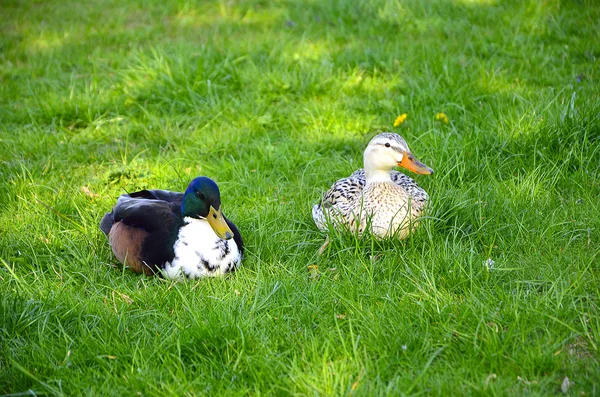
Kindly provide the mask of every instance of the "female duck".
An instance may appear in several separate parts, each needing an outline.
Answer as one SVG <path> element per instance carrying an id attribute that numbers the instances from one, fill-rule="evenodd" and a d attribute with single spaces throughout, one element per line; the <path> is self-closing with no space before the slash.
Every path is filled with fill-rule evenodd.
<path id="1" fill-rule="evenodd" d="M 144 190 L 134 193 L 121 195 L 112 211 L 105 214 L 100 224 L 100 228 L 108 237 L 109 243 L 116 258 L 136 272 L 150 275 L 158 272 L 167 278 L 196 278 L 221 275 L 236 269 L 241 261 L 244 249 L 241 236 L 236 226 L 222 214 L 219 188 L 215 182 L 205 176 L 193 179 L 184 193 L 161 190 Z"/>
<path id="2" fill-rule="evenodd" d="M 358 229 L 359 235 L 369 229 L 376 237 L 396 236 L 401 239 L 406 238 L 416 225 L 416 220 L 421 216 L 428 198 L 427 193 L 411 178 L 397 171 L 391 170 L 396 166 L 400 166 L 419 174 L 432 174 L 433 170 L 416 159 L 409 149 L 404 139 L 396 133 L 382 133 L 371 139 L 364 153 L 364 169 L 357 170 L 349 177 L 336 181 L 319 203 L 313 206 L 312 212 L 313 218 L 318 228 L 323 231 L 327 230 L 329 221 L 335 226 L 344 226 L 353 232 Z M 328 239 L 322 249 L 328 245 Z"/>

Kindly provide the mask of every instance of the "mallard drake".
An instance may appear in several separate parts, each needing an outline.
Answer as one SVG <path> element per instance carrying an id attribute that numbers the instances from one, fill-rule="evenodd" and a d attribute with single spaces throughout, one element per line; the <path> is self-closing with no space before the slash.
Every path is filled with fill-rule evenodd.
<path id="1" fill-rule="evenodd" d="M 419 174 L 432 174 L 433 170 L 416 159 L 401 136 L 394 133 L 381 133 L 372 138 L 364 153 L 364 169 L 357 170 L 353 174 L 334 183 L 324 195 L 321 201 L 313 206 L 312 215 L 317 227 L 323 231 L 327 231 L 329 221 L 336 227 L 343 226 L 353 232 L 361 234 L 368 229 L 377 237 L 396 236 L 401 239 L 405 238 L 416 225 L 416 220 L 421 216 L 429 196 L 412 178 L 392 169 L 398 165 Z M 321 252 L 330 241 L 326 240 Z"/>
<path id="2" fill-rule="evenodd" d="M 161 190 L 145 190 L 121 195 L 112 211 L 105 214 L 100 223 L 100 228 L 108 237 L 109 243 L 116 258 L 135 272 L 149 275 L 158 273 L 167 278 L 196 278 L 221 275 L 236 269 L 242 260 L 244 248 L 242 239 L 237 227 L 222 214 L 220 192 L 217 184 L 208 177 L 199 177 L 192 180 L 184 193 Z"/>

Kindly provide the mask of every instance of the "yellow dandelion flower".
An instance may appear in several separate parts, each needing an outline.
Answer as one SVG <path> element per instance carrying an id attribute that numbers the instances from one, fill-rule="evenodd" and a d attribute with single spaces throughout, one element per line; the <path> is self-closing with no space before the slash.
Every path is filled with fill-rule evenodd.
<path id="1" fill-rule="evenodd" d="M 395 120 L 393 124 L 394 127 L 397 127 L 405 122 L 407 118 L 407 114 L 406 113 L 398 116 Z"/>
<path id="2" fill-rule="evenodd" d="M 444 113 L 437 113 L 435 117 L 435 120 L 443 122 L 444 124 L 448 124 L 449 122 L 449 120 L 446 114 Z"/>
<path id="3" fill-rule="evenodd" d="M 309 273 L 309 277 L 311 278 L 315 278 L 319 277 L 319 274 L 318 265 L 314 264 L 316 265 L 311 265 L 307 266 Z"/>

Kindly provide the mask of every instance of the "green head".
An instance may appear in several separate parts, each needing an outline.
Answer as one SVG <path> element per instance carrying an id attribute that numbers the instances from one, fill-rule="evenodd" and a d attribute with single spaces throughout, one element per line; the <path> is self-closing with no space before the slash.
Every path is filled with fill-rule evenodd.
<path id="1" fill-rule="evenodd" d="M 232 239 L 233 233 L 227 224 L 221 212 L 221 205 L 220 192 L 217 184 L 209 178 L 205 177 L 196 177 L 188 186 L 184 194 L 181 207 L 182 216 L 202 219 L 206 219 L 216 234 L 223 239 Z"/>

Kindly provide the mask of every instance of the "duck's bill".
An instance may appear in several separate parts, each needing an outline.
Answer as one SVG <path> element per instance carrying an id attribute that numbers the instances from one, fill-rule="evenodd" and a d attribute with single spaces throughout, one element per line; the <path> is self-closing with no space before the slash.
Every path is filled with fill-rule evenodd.
<path id="1" fill-rule="evenodd" d="M 422 163 L 414 157 L 413 153 L 405 152 L 402 161 L 398 162 L 398 165 L 418 174 L 432 174 L 435 172 L 431 168 Z"/>
<path id="2" fill-rule="evenodd" d="M 208 215 L 206 219 L 217 236 L 223 239 L 227 240 L 233 238 L 233 233 L 227 224 L 222 214 L 220 209 L 216 210 L 211 205 Z"/>

